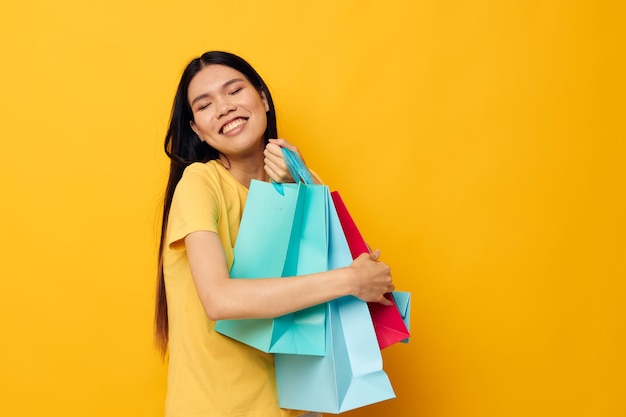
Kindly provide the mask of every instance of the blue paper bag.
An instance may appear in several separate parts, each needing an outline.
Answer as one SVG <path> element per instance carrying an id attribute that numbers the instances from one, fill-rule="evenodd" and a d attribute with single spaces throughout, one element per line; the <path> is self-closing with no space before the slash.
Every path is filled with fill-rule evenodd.
<path id="1" fill-rule="evenodd" d="M 253 180 L 250 187 L 234 251 L 234 260 L 231 270 L 231 278 L 260 278 L 303 275 L 327 270 L 328 261 L 327 210 L 329 194 L 325 185 L 281 184 L 280 193 L 272 184 Z M 215 325 L 215 331 L 266 352 L 317 355 L 324 355 L 326 351 L 326 308 L 323 304 L 273 319 L 220 320 Z"/>
<path id="2" fill-rule="evenodd" d="M 279 403 L 281 408 L 300 409 L 326 413 L 339 413 L 393 398 L 395 394 L 388 377 L 382 369 L 382 359 L 371 320 L 367 322 L 369 315 L 367 304 L 353 297 L 345 297 L 328 303 L 326 356 L 318 356 L 275 354 L 275 363 Z"/>
<path id="3" fill-rule="evenodd" d="M 366 303 L 352 296 L 347 296 L 327 303 L 326 338 L 326 356 L 287 355 L 283 354 L 275 354 L 275 365 L 280 407 L 328 413 L 339 413 L 396 397 L 388 377 L 382 368 L 382 358 L 371 317 Z M 352 261 L 351 254 L 336 213 L 333 206 L 329 206 L 328 216 L 329 222 L 329 270 L 350 265 Z"/>
<path id="4" fill-rule="evenodd" d="M 395 304 L 400 312 L 400 314 L 407 329 L 410 330 L 410 310 L 411 292 L 393 291 L 392 294 L 394 298 Z M 403 343 L 409 343 L 409 338 L 400 341 Z"/>

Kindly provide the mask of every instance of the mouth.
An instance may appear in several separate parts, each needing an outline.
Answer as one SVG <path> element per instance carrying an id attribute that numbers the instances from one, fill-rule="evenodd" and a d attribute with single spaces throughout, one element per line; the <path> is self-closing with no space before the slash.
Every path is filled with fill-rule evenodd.
<path id="1" fill-rule="evenodd" d="M 246 124 L 247 123 L 247 119 L 243 118 L 237 118 L 225 124 L 220 130 L 220 134 L 227 134 L 232 131 Z"/>

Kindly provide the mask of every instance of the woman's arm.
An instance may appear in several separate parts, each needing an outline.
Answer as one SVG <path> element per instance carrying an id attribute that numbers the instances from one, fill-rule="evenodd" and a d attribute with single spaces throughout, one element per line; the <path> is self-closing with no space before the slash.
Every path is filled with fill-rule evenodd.
<path id="1" fill-rule="evenodd" d="M 231 279 L 221 243 L 216 233 L 205 231 L 198 231 L 185 236 L 185 242 L 190 268 L 199 297 L 209 318 L 213 320 L 275 317 L 328 301 L 346 295 L 353 295 L 365 301 L 378 302 L 387 305 L 392 304 L 383 296 L 394 289 L 389 268 L 386 264 L 376 261 L 379 255 L 378 251 L 360 256 L 350 266 L 325 272 L 296 277 L 252 279 Z"/>

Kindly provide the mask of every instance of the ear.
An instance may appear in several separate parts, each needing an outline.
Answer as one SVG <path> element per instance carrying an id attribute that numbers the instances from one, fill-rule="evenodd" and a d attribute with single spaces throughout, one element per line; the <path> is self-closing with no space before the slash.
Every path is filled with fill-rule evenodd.
<path id="1" fill-rule="evenodd" d="M 205 141 L 204 140 L 201 135 L 200 136 L 199 130 L 195 124 L 193 120 L 190 121 L 190 126 L 192 129 L 196 134 L 201 141 Z"/>
<path id="2" fill-rule="evenodd" d="M 265 107 L 266 112 L 269 112 L 270 109 L 268 101 L 264 90 L 262 89 L 260 92 L 261 97 Z"/>

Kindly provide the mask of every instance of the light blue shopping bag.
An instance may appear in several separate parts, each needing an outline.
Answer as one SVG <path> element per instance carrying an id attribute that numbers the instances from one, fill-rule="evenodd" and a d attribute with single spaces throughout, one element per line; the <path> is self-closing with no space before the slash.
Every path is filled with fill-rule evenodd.
<path id="1" fill-rule="evenodd" d="M 410 311 L 411 293 L 409 292 L 395 291 L 392 292 L 394 299 L 396 305 L 401 315 L 406 328 L 410 330 Z M 409 343 L 409 338 L 400 341 L 403 343 Z"/>
<path id="2" fill-rule="evenodd" d="M 381 354 L 371 320 L 367 323 L 369 315 L 367 304 L 353 297 L 346 297 L 327 303 L 327 356 L 275 354 L 275 363 L 279 403 L 281 408 L 299 409 L 336 414 L 396 397 L 387 374 L 383 371 Z"/>
<path id="3" fill-rule="evenodd" d="M 388 377 L 382 368 L 382 358 L 378 342 L 367 304 L 351 295 L 327 303 L 326 337 L 326 356 L 317 356 L 275 354 L 275 363 L 279 402 L 280 407 L 328 413 L 339 413 L 396 397 Z M 336 213 L 333 206 L 329 206 L 328 218 L 329 222 L 329 269 L 351 265 L 352 257 Z"/>

